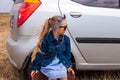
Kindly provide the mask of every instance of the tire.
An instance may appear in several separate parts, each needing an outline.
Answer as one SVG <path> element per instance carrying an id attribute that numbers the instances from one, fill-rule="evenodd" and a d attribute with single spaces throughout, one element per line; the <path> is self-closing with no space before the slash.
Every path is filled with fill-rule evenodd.
<path id="1" fill-rule="evenodd" d="M 72 69 L 75 70 L 76 69 L 76 65 L 75 60 L 73 54 L 71 57 L 71 61 Z"/>
<path id="2" fill-rule="evenodd" d="M 32 68 L 31 57 L 28 61 L 26 68 L 23 70 L 23 75 L 25 79 L 26 80 L 31 80 L 31 76 L 30 75 Z"/>

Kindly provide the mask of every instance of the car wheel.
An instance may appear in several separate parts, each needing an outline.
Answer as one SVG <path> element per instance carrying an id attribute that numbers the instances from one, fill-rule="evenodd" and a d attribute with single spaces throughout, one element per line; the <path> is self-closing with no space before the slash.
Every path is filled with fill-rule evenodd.
<path id="1" fill-rule="evenodd" d="M 72 64 L 70 65 L 72 65 L 72 69 L 75 70 L 76 69 L 76 65 L 75 60 L 73 55 L 72 54 L 71 59 Z"/>
<path id="2" fill-rule="evenodd" d="M 72 68 L 75 72 L 75 80 L 79 80 L 79 76 L 81 75 L 78 75 L 79 73 L 78 74 L 79 70 L 76 70 L 76 64 L 74 56 L 72 54 L 71 60 L 72 64 Z"/>
<path id="3" fill-rule="evenodd" d="M 23 71 L 23 73 L 25 80 L 31 80 L 31 76 L 30 75 L 32 68 L 31 58 L 30 58 L 26 67 Z"/>

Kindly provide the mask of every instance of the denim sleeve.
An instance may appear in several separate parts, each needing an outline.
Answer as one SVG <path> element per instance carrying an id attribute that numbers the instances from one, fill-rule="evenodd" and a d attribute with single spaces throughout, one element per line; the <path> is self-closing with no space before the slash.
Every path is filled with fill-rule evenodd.
<path id="1" fill-rule="evenodd" d="M 37 52 L 36 55 L 36 57 L 34 61 L 33 62 L 32 70 L 40 70 L 41 66 L 41 61 L 42 61 L 40 52 Z"/>

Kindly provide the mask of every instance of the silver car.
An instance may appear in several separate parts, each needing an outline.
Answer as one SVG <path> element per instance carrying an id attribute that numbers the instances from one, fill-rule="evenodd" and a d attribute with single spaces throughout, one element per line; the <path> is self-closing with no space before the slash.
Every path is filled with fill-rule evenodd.
<path id="1" fill-rule="evenodd" d="M 17 68 L 26 73 L 30 73 L 29 72 L 31 68 L 31 63 L 30 61 L 32 52 L 37 43 L 39 38 L 37 34 L 39 34 L 41 30 L 41 26 L 47 18 L 51 17 L 55 15 L 60 15 L 65 14 L 67 18 L 68 26 L 67 30 L 66 31 L 66 35 L 70 36 L 72 51 L 72 61 L 73 65 L 76 69 L 85 70 L 93 70 L 114 69 L 120 69 L 120 0 L 15 0 L 10 15 L 11 15 L 10 22 L 10 28 L 11 36 L 7 38 L 7 47 L 9 55 L 10 62 Z"/>

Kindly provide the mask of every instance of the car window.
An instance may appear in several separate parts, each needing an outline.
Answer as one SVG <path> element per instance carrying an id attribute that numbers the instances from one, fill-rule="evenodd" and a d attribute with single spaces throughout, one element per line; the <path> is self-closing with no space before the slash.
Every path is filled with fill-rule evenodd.
<path id="1" fill-rule="evenodd" d="M 71 0 L 81 4 L 89 6 L 99 7 L 110 8 L 120 8 L 119 5 L 120 7 L 120 0 Z"/>
<path id="2" fill-rule="evenodd" d="M 25 0 L 12 0 L 16 3 L 15 4 L 21 3 Z"/>

